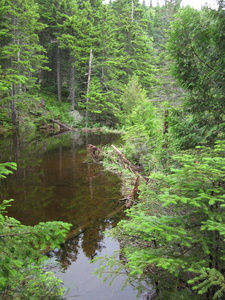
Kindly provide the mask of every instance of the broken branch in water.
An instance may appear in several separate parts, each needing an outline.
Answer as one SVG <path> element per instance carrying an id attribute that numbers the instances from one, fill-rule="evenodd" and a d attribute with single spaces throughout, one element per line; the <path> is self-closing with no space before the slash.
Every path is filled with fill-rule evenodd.
<path id="1" fill-rule="evenodd" d="M 67 130 L 72 130 L 72 128 L 54 119 L 50 119 L 51 122 L 55 123 L 61 127 Z"/>
<path id="2" fill-rule="evenodd" d="M 120 160 L 120 161 L 124 166 L 126 168 L 128 167 L 131 172 L 137 175 L 141 178 L 146 182 L 147 182 L 146 178 L 143 177 L 139 172 L 139 168 L 134 165 L 124 156 L 122 152 L 113 145 L 111 145 L 114 150 L 119 154 Z"/>
<path id="3" fill-rule="evenodd" d="M 111 145 L 112 147 L 117 153 L 122 161 L 120 162 L 126 167 L 124 168 L 128 167 L 132 173 L 137 174 L 139 170 L 138 169 L 138 168 L 131 163 L 123 154 L 122 152 L 113 145 Z"/>
<path id="4" fill-rule="evenodd" d="M 139 188 L 139 182 L 140 176 L 137 176 L 136 180 L 135 181 L 134 187 L 131 194 L 130 194 L 124 198 L 119 201 L 125 201 L 125 205 L 128 209 L 129 208 L 134 204 L 136 203 L 136 200 L 138 200 L 138 196 L 140 191 Z"/>
<path id="5" fill-rule="evenodd" d="M 101 161 L 103 157 L 103 153 L 101 149 L 91 144 L 88 144 L 87 147 L 88 154 L 89 158 L 90 158 L 95 162 L 99 162 Z"/>

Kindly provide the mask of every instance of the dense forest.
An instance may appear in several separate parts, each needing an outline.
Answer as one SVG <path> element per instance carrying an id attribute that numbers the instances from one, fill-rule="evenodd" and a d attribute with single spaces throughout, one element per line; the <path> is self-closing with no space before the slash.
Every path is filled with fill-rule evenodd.
<path id="1" fill-rule="evenodd" d="M 45 118 L 44 109 L 53 111 L 51 116 L 63 119 L 63 113 L 59 116 L 59 112 L 79 110 L 85 118 L 83 126 L 103 125 L 115 127 L 124 122 L 124 118 L 121 114 L 129 112 L 135 99 L 128 99 L 135 89 L 135 85 L 139 85 L 146 90 L 146 98 L 153 100 L 175 102 L 179 94 L 177 86 L 173 86 L 172 80 L 168 74 L 168 59 L 165 55 L 166 30 L 175 12 L 179 9 L 181 1 L 165 1 L 165 6 L 149 7 L 136 1 L 114 1 L 106 5 L 99 0 L 92 1 L 70 1 L 42 2 L 35 1 L 3 2 L 1 6 L 1 42 L 0 59 L 1 65 L 0 74 L 1 110 L 0 115 L 1 129 L 5 130 L 9 128 L 35 124 L 35 128 L 39 128 L 45 124 L 49 117 Z"/>
<path id="2" fill-rule="evenodd" d="M 121 221 L 110 233 L 121 241 L 120 261 L 113 257 L 105 258 L 106 265 L 100 272 L 117 265 L 110 273 L 116 275 L 122 268 L 126 268 L 129 280 L 136 281 L 138 290 L 143 292 L 143 284 L 155 288 L 146 294 L 149 299 L 225 299 L 225 242 L 224 192 L 225 148 L 224 137 L 225 79 L 225 4 L 223 0 L 218 0 L 216 9 L 204 5 L 200 11 L 188 6 L 182 7 L 182 0 L 165 0 L 163 5 L 153 6 L 151 0 L 149 6 L 136 0 L 118 0 L 104 3 L 100 0 L 56 0 L 52 1 L 32 0 L 0 0 L 0 134 L 4 136 L 16 130 L 24 133 L 49 130 L 52 119 L 71 128 L 80 127 L 106 127 L 115 130 L 123 130 L 123 153 L 135 170 L 132 178 L 137 194 L 129 202 L 126 220 Z M 4 299 L 27 299 L 35 287 L 31 284 L 26 288 L 25 279 L 16 277 L 27 264 L 26 253 L 13 260 L 8 259 L 9 253 L 17 253 L 26 231 L 39 230 L 35 235 L 43 241 L 41 246 L 35 239 L 28 242 L 36 249 L 36 253 L 31 246 L 25 249 L 30 256 L 29 264 L 34 261 L 38 251 L 46 247 L 50 238 L 45 236 L 49 225 L 60 235 L 52 238 L 58 246 L 70 224 L 47 224 L 37 229 L 24 227 L 16 222 L 18 231 L 9 234 L 11 221 L 0 214 L 1 240 L 8 238 L 9 246 L 5 252 L 0 275 Z M 53 281 L 34 264 L 30 264 L 32 272 L 41 273 L 37 279 L 40 283 L 39 295 L 50 289 L 54 290 L 59 283 Z M 5 176 L 17 167 L 11 163 L 0 165 L 0 178 Z M 15 292 L 23 287 L 24 298 L 15 298 Z M 47 299 L 61 299 L 61 292 L 57 291 Z M 109 151 L 109 158 L 103 163 L 113 165 L 113 154 Z M 6 211 L 7 201 L 0 206 L 0 211 Z M 8 279 L 13 276 L 13 280 L 8 285 Z M 16 236 L 16 244 L 11 240 Z M 9 273 L 13 266 L 14 274 Z"/>

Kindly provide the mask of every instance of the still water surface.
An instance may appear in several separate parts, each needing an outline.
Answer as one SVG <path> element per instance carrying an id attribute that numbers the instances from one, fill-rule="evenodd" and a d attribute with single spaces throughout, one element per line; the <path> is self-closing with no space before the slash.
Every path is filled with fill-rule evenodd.
<path id="1" fill-rule="evenodd" d="M 9 215 L 15 217 L 24 224 L 34 225 L 42 221 L 58 220 L 72 223 L 73 225 L 67 241 L 61 249 L 56 249 L 52 254 L 60 263 L 52 268 L 62 280 L 68 289 L 67 299 L 94 300 L 105 300 L 109 299 L 116 300 L 131 300 L 136 299 L 136 294 L 131 285 L 127 287 L 121 292 L 124 276 L 118 277 L 110 287 L 92 274 L 98 265 L 89 263 L 92 258 L 106 254 L 110 254 L 119 249 L 119 243 L 104 236 L 104 232 L 117 224 L 124 216 L 119 202 L 121 181 L 116 175 L 105 171 L 100 164 L 87 163 L 87 153 L 86 148 L 89 143 L 100 147 L 110 143 L 116 143 L 120 137 L 114 134 L 93 134 L 76 131 L 57 136 L 27 138 L 18 135 L 5 139 L 0 139 L 0 162 L 15 161 L 18 165 L 18 170 L 12 175 L 8 176 L 6 180 L 0 181 L 0 199 L 15 199 L 9 211 Z"/>

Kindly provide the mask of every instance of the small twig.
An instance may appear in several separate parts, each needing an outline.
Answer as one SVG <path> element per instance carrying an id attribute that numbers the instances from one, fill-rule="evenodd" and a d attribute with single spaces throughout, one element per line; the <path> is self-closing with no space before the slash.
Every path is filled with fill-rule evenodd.
<path id="1" fill-rule="evenodd" d="M 114 288 L 110 297 L 110 299 L 113 299 L 113 297 L 115 289 Z"/>
<path id="2" fill-rule="evenodd" d="M 193 46 L 191 45 L 192 50 L 195 56 L 204 64 L 210 69 L 214 71 L 216 70 L 212 67 L 199 56 L 196 52 Z"/>

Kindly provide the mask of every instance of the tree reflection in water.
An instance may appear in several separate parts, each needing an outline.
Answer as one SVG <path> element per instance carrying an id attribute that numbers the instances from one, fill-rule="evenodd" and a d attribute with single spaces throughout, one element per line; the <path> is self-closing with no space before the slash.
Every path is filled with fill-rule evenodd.
<path id="1" fill-rule="evenodd" d="M 104 134 L 92 135 L 83 134 L 80 132 L 71 132 L 57 137 L 35 138 L 24 137 L 17 135 L 1 141 L 0 148 L 0 158 L 1 162 L 10 161 L 15 161 L 18 165 L 18 170 L 12 175 L 0 183 L 1 187 L 0 195 L 1 199 L 16 199 L 10 209 L 9 207 L 9 214 L 19 220 L 24 224 L 34 225 L 42 221 L 60 220 L 68 222 L 73 224 L 71 232 L 66 243 L 58 252 L 54 254 L 61 262 L 63 269 L 66 269 L 72 262 L 76 260 L 80 246 L 88 259 L 93 259 L 100 250 L 104 248 L 103 237 L 103 231 L 115 225 L 121 219 L 123 212 L 119 209 L 120 187 L 120 179 L 114 174 L 104 171 L 100 164 L 88 163 L 84 163 L 87 159 L 87 155 L 86 146 L 91 143 L 98 146 L 114 142 L 119 137 L 116 135 L 102 135 Z M 113 214 L 114 211 L 118 211 L 118 213 Z"/>
<path id="2" fill-rule="evenodd" d="M 0 138 L 0 162 L 15 161 L 18 165 L 18 171 L 4 180 L 0 181 L 0 199 L 15 199 L 9 210 L 9 215 L 14 217 L 24 224 L 33 225 L 43 221 L 61 220 L 73 224 L 67 240 L 61 249 L 55 249 L 48 254 L 59 260 L 59 266 L 54 267 L 57 274 L 64 282 L 65 286 L 70 288 L 69 297 L 78 297 L 82 300 L 100 300 L 111 299 L 128 300 L 136 299 L 136 295 L 131 286 L 121 292 L 123 278 L 116 278 L 115 283 L 111 286 L 102 283 L 102 279 L 95 278 L 92 274 L 96 267 L 89 261 L 97 255 L 112 252 L 119 248 L 119 243 L 105 238 L 102 232 L 114 226 L 123 216 L 123 211 L 119 202 L 121 181 L 115 174 L 105 172 L 100 164 L 83 163 L 87 160 L 87 153 L 86 148 L 89 143 L 100 147 L 110 143 L 116 144 L 117 135 L 88 135 L 77 131 L 54 137 L 43 137 L 16 136 L 6 139 Z"/>

